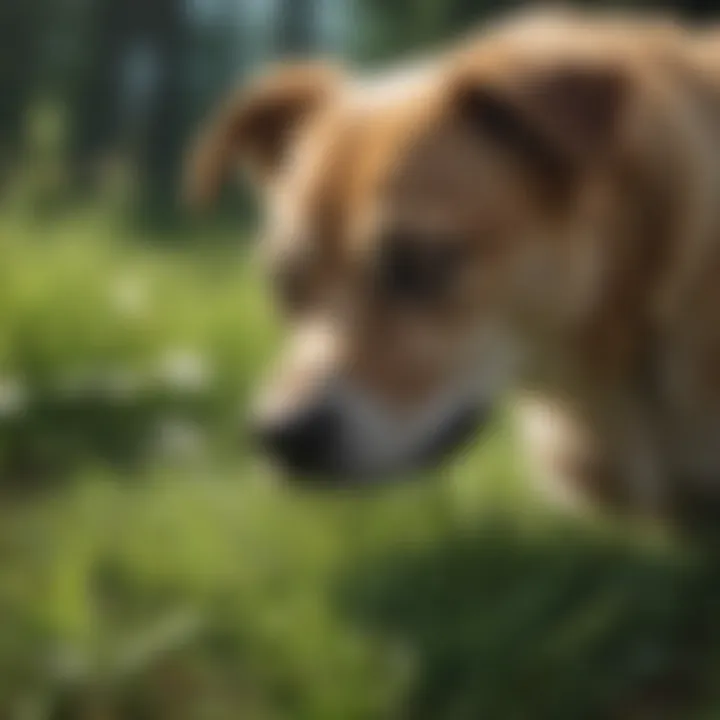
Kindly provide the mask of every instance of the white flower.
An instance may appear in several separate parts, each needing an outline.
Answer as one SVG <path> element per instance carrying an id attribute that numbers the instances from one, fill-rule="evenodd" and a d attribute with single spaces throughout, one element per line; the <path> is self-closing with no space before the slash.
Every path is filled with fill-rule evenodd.
<path id="1" fill-rule="evenodd" d="M 147 309 L 148 303 L 148 294 L 146 285 L 138 276 L 129 276 L 118 279 L 111 288 L 111 300 L 115 308 L 122 314 L 129 317 L 138 317 L 144 314 Z"/>
<path id="2" fill-rule="evenodd" d="M 188 460 L 200 456 L 205 448 L 205 438 L 201 428 L 196 424 L 183 418 L 167 418 L 159 423 L 155 448 L 161 456 L 178 460 Z"/>
<path id="3" fill-rule="evenodd" d="M 55 648 L 48 657 L 48 668 L 54 679 L 65 682 L 75 682 L 87 677 L 92 668 L 92 664 L 88 655 L 79 648 L 67 645 Z"/>
<path id="4" fill-rule="evenodd" d="M 162 381 L 176 389 L 188 391 L 200 391 L 207 387 L 211 376 L 211 369 L 206 358 L 200 354 L 191 350 L 176 350 L 169 352 L 160 362 L 160 373 Z"/>
<path id="5" fill-rule="evenodd" d="M 0 378 L 0 417 L 7 418 L 21 414 L 27 406 L 29 393 L 26 386 L 16 378 L 8 377 L 6 378 Z"/>

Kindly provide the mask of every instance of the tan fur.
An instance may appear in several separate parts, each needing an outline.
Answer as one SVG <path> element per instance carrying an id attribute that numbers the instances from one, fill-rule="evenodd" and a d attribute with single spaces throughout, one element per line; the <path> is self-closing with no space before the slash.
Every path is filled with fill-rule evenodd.
<path id="1" fill-rule="evenodd" d="M 720 270 L 720 47 L 714 34 L 681 27 L 668 19 L 550 12 L 505 20 L 473 36 L 382 93 L 371 81 L 346 80 L 325 93 L 290 148 L 291 161 L 260 181 L 268 203 L 273 257 L 307 278 L 317 299 L 309 314 L 333 327 L 343 369 L 357 387 L 397 413 L 411 413 L 476 359 L 466 342 L 478 327 L 510 333 L 522 350 L 522 363 L 514 377 L 531 401 L 516 404 L 518 411 L 530 407 L 532 472 L 588 494 L 641 510 L 666 509 L 696 480 L 720 491 L 720 325 L 717 320 Z M 451 296 L 429 309 L 396 308 L 383 303 L 369 285 L 372 263 L 390 227 L 462 245 L 463 258 Z M 569 185 L 498 146 L 491 134 L 475 134 L 457 113 L 459 92 L 478 87 L 497 93 L 575 169 Z M 208 166 L 228 163 L 227 120 L 210 127 L 203 144 L 215 161 L 197 160 L 191 175 L 212 189 Z M 599 112 L 609 116 L 601 127 L 574 106 L 558 77 L 580 87 L 594 78 Z M 293 324 L 305 326 L 305 314 L 298 313 Z M 550 417 L 538 433 L 537 417 Z"/>

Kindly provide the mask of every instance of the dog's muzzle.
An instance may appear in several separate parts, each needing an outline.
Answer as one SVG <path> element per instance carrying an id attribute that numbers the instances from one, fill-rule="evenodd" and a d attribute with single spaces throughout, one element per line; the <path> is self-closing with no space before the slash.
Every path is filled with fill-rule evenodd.
<path id="1" fill-rule="evenodd" d="M 438 424 L 426 437 L 419 439 L 416 447 L 389 462 L 372 463 L 373 447 L 355 448 L 351 425 L 338 409 L 324 405 L 317 405 L 274 418 L 254 421 L 253 433 L 256 443 L 280 468 L 289 480 L 302 482 L 306 484 L 342 486 L 361 484 L 371 484 L 392 479 L 393 475 L 405 475 L 409 471 L 434 467 L 475 436 L 486 420 L 487 414 L 484 408 L 472 407 L 461 408 Z"/>

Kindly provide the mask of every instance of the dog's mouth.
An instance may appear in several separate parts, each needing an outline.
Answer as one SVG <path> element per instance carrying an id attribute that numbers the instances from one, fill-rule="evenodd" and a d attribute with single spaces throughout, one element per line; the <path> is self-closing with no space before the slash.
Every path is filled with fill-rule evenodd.
<path id="1" fill-rule="evenodd" d="M 391 462 L 374 465 L 370 462 L 363 462 L 363 458 L 353 460 L 342 452 L 343 442 L 327 443 L 324 456 L 311 463 L 298 463 L 289 458 L 272 454 L 270 458 L 281 479 L 293 486 L 321 491 L 334 491 L 368 489 L 416 481 L 454 457 L 478 435 L 486 421 L 488 412 L 478 407 L 469 407 L 457 412 L 452 418 L 441 424 L 429 439 L 417 451 Z"/>

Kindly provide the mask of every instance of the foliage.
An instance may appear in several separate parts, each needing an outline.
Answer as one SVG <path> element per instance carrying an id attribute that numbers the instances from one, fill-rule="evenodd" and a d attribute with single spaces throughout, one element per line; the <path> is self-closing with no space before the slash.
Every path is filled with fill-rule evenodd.
<path id="1" fill-rule="evenodd" d="M 111 192 L 106 179 L 116 165 L 129 165 L 135 184 L 133 202 L 151 218 L 167 221 L 175 219 L 178 171 L 196 123 L 233 83 L 253 72 L 259 64 L 279 56 L 323 53 L 328 47 L 364 62 L 384 60 L 446 42 L 491 16 L 523 4 L 516 0 L 276 0 L 270 4 L 260 0 L 33 0 L 3 0 L 0 11 L 0 188 L 20 170 L 28 158 L 28 123 L 38 102 L 59 106 L 65 121 L 62 170 L 69 190 L 86 197 Z M 707 0 L 609 0 L 609 4 L 670 7 L 694 17 L 711 17 L 715 5 Z M 576 0 L 581 4 L 598 4 L 599 0 Z"/>
<path id="2" fill-rule="evenodd" d="M 239 252 L 220 248 L 212 255 L 206 252 L 152 251 L 115 243 L 93 217 L 33 227 L 5 216 L 0 226 L 0 246 L 4 260 L 0 273 L 0 471 L 8 483 L 25 482 L 52 468 L 53 473 L 74 468 L 90 450 L 100 458 L 131 463 L 162 448 L 163 443 L 203 444 L 206 431 L 212 428 L 215 437 L 233 437 L 251 363 L 256 362 L 270 328 L 248 276 L 248 263 Z M 237 326 L 246 319 L 256 333 L 250 348 Z"/>
<path id="3" fill-rule="evenodd" d="M 127 238 L 94 212 L 45 224 L 6 211 L 1 221 L 0 348 L 3 465 L 0 543 L 0 715 L 11 718 L 309 718 L 518 718 L 717 717 L 717 698 L 720 568 L 712 554 L 657 532 L 610 521 L 563 519 L 544 505 L 517 477 L 510 439 L 502 417 L 477 447 L 435 477 L 377 491 L 315 495 L 277 486 L 238 439 L 238 412 L 273 343 L 272 321 L 248 257 L 215 243 L 213 248 L 168 247 Z M 178 432 L 165 453 L 146 449 L 167 416 L 194 432 Z"/>

